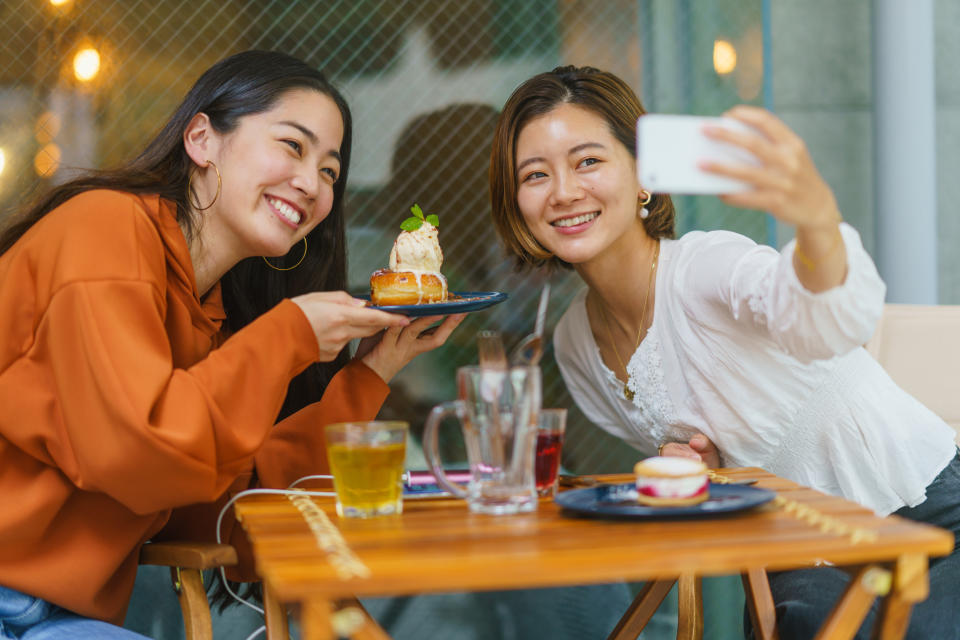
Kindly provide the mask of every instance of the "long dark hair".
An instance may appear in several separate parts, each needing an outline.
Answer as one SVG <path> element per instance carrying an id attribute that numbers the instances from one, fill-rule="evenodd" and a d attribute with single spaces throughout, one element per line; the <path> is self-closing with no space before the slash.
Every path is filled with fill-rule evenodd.
<path id="1" fill-rule="evenodd" d="M 259 257 L 243 260 L 226 273 L 221 281 L 228 331 L 237 331 L 283 299 L 311 291 L 346 289 L 345 227 L 343 205 L 351 152 L 352 120 L 348 105 L 322 72 L 287 54 L 267 51 L 246 51 L 226 58 L 208 69 L 197 81 L 162 129 L 135 159 L 115 169 L 88 172 L 46 192 L 15 216 L 12 223 L 0 235 L 0 254 L 6 252 L 24 233 L 46 214 L 74 196 L 88 190 L 104 188 L 140 194 L 155 194 L 176 204 L 177 218 L 189 240 L 203 221 L 192 217 L 188 189 L 190 173 L 195 168 L 183 145 L 183 133 L 194 115 L 205 112 L 217 133 L 226 134 L 235 129 L 242 117 L 267 111 L 288 91 L 303 88 L 320 92 L 335 101 L 343 120 L 344 135 L 340 150 L 342 161 L 330 214 L 307 235 L 309 250 L 301 265 L 290 271 L 271 270 Z M 346 361 L 345 351 L 332 363 L 316 363 L 292 381 L 279 417 L 284 417 L 318 399 L 332 376 Z M 286 257 L 270 259 L 277 266 L 293 266 L 302 254 L 303 244 L 298 242 Z"/>
<path id="2" fill-rule="evenodd" d="M 531 266 L 554 268 L 571 266 L 549 253 L 536 239 L 528 228 L 517 203 L 516 144 L 521 131 L 531 120 L 550 112 L 561 104 L 571 104 L 588 109 L 604 119 L 613 135 L 635 159 L 636 155 L 635 128 L 636 120 L 646 112 L 639 99 L 630 87 L 616 75 L 590 67 L 561 66 L 535 76 L 521 84 L 508 99 L 500 116 L 492 145 L 489 173 L 491 204 L 495 227 L 506 247 L 508 254 L 513 256 L 518 267 Z M 652 238 L 674 237 L 675 211 L 671 198 L 665 194 L 654 194 L 647 205 L 650 215 L 642 221 L 646 231 Z"/>
<path id="3" fill-rule="evenodd" d="M 82 192 L 104 188 L 139 194 L 156 194 L 176 205 L 177 219 L 190 242 L 202 220 L 195 218 L 189 203 L 189 178 L 194 166 L 183 145 L 183 133 L 194 115 L 205 112 L 215 130 L 224 135 L 234 130 L 243 116 L 266 112 L 287 92 L 296 89 L 313 89 L 333 99 L 343 120 L 340 175 L 335 185 L 332 211 L 307 235 L 309 250 L 299 266 L 287 272 L 269 268 L 260 257 L 242 260 L 224 275 L 221 281 L 227 331 L 236 332 L 283 299 L 316 290 L 341 290 L 346 288 L 345 224 L 343 206 L 351 152 L 352 118 L 345 100 L 322 72 L 287 54 L 265 51 L 246 51 L 226 58 L 208 69 L 196 82 L 164 127 L 135 159 L 113 170 L 91 171 L 46 192 L 15 216 L 12 223 L 0 235 L 0 256 L 7 251 L 28 229 L 53 209 Z M 333 362 L 313 364 L 291 382 L 278 418 L 285 417 L 319 399 L 333 375 L 347 362 L 346 348 Z M 211 601 L 223 609 L 232 603 L 217 573 L 210 587 Z M 283 258 L 270 258 L 278 266 L 294 266 L 304 248 L 300 242 Z M 249 585 L 240 592 L 260 598 L 259 585 Z"/>

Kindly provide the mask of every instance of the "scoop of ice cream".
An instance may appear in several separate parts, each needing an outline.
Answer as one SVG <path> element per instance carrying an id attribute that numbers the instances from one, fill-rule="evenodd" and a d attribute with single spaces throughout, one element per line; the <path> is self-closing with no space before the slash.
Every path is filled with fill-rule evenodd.
<path id="1" fill-rule="evenodd" d="M 431 272 L 439 273 L 444 258 L 439 244 L 437 228 L 428 222 L 424 222 L 416 231 L 402 231 L 395 240 L 389 259 L 390 269 L 394 271 L 408 271 Z"/>

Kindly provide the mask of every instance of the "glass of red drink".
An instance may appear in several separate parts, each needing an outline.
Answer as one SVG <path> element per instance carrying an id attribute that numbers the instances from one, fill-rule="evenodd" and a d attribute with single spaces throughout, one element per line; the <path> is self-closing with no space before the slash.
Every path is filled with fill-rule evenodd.
<path id="1" fill-rule="evenodd" d="M 537 492 L 540 497 L 551 497 L 555 495 L 557 489 L 562 447 L 567 413 L 567 409 L 553 409 L 547 408 L 540 411 L 538 426 L 535 462 L 535 479 Z"/>

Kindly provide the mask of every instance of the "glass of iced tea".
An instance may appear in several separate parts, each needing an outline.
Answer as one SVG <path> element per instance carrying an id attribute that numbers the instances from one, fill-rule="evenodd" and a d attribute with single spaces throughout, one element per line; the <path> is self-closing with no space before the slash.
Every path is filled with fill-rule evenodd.
<path id="1" fill-rule="evenodd" d="M 538 495 L 542 497 L 551 497 L 555 495 L 557 488 L 562 446 L 566 422 L 567 410 L 563 409 L 548 408 L 541 409 L 539 417 L 535 458 L 535 482 Z"/>
<path id="2" fill-rule="evenodd" d="M 336 508 L 339 516 L 366 518 L 382 515 L 398 514 L 402 512 L 402 482 L 409 423 L 397 421 L 365 421 L 329 424 L 325 430 L 328 459 L 336 493 Z"/>

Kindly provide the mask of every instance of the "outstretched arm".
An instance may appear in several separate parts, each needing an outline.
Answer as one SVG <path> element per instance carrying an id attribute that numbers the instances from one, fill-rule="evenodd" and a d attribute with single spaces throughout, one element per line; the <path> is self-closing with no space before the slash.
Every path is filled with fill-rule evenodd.
<path id="1" fill-rule="evenodd" d="M 803 140 L 778 118 L 766 110 L 754 106 L 740 105 L 723 114 L 740 121 L 752 128 L 754 132 L 737 132 L 721 127 L 709 127 L 704 131 L 708 137 L 744 148 L 752 153 L 760 162 L 756 165 L 725 165 L 706 162 L 703 170 L 747 182 L 752 188 L 747 191 L 720 196 L 722 201 L 733 206 L 766 211 L 782 222 L 796 227 L 796 245 L 793 264 L 797 277 L 806 289 L 812 292 L 821 292 L 842 284 L 846 278 L 847 256 L 839 225 L 842 219 L 833 193 L 815 166 Z"/>

